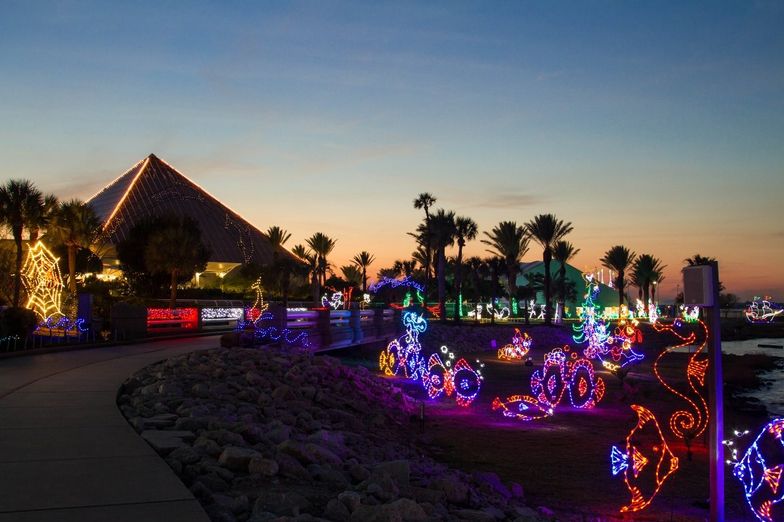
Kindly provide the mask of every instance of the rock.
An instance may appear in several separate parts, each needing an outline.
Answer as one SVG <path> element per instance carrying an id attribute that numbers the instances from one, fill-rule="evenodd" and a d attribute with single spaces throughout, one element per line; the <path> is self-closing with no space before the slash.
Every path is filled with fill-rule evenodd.
<path id="1" fill-rule="evenodd" d="M 236 447 L 226 447 L 221 454 L 218 460 L 218 464 L 221 466 L 234 471 L 245 471 L 248 469 L 251 459 L 262 457 L 260 453 L 251 449 Z"/>
<path id="2" fill-rule="evenodd" d="M 495 522 L 496 518 L 492 515 L 483 511 L 470 509 L 460 509 L 458 510 L 453 510 L 451 513 L 456 517 L 463 520 L 474 522 Z"/>
<path id="3" fill-rule="evenodd" d="M 289 455 L 282 453 L 275 456 L 275 460 L 279 466 L 279 472 L 280 474 L 288 477 L 309 479 L 310 475 L 303 465 L 301 465 L 297 459 Z"/>
<path id="4" fill-rule="evenodd" d="M 311 503 L 303 496 L 293 491 L 283 492 L 262 491 L 257 499 L 253 509 L 254 514 L 265 512 L 271 512 L 280 515 L 290 515 L 297 516 L 311 507 Z"/>
<path id="5" fill-rule="evenodd" d="M 361 482 L 366 480 L 372 475 L 368 469 L 357 463 L 352 463 L 349 468 L 349 475 L 354 482 Z"/>
<path id="6" fill-rule="evenodd" d="M 490 472 L 474 472 L 473 477 L 483 491 L 495 493 L 505 499 L 511 498 L 513 495 L 503 483 L 496 473 Z"/>
<path id="7" fill-rule="evenodd" d="M 221 492 L 229 490 L 229 483 L 216 473 L 212 472 L 206 474 L 199 477 L 199 482 L 206 486 L 209 491 L 214 492 Z"/>
<path id="8" fill-rule="evenodd" d="M 253 457 L 248 464 L 248 472 L 252 474 L 259 474 L 263 476 L 270 477 L 275 476 L 279 470 L 279 464 L 274 460 L 268 459 L 261 457 Z"/>
<path id="9" fill-rule="evenodd" d="M 518 506 L 519 507 L 515 507 L 514 511 L 517 516 L 514 522 L 538 522 L 542 520 L 542 518 L 538 512 L 530 508 Z"/>
<path id="10" fill-rule="evenodd" d="M 190 431 L 178 431 L 146 430 L 141 433 L 141 437 L 151 445 L 159 454 L 166 455 L 175 449 L 186 446 L 185 440 L 194 440 L 194 433 Z"/>
<path id="11" fill-rule="evenodd" d="M 351 512 L 355 511 L 359 506 L 361 502 L 361 497 L 359 493 L 352 491 L 344 491 L 338 495 L 338 500 Z"/>
<path id="12" fill-rule="evenodd" d="M 468 487 L 454 475 L 450 474 L 436 478 L 431 484 L 431 487 L 444 492 L 448 501 L 454 504 L 462 504 L 466 502 L 468 495 Z"/>
<path id="13" fill-rule="evenodd" d="M 199 437 L 194 443 L 193 448 L 205 454 L 210 456 L 217 457 L 222 451 L 221 447 L 214 440 L 203 437 Z"/>
<path id="14" fill-rule="evenodd" d="M 540 506 L 536 508 L 539 513 L 544 516 L 550 518 L 554 518 L 556 513 L 552 510 L 544 506 Z"/>
<path id="15" fill-rule="evenodd" d="M 279 444 L 289 439 L 291 435 L 291 427 L 278 423 L 278 425 L 271 429 L 266 432 L 266 436 L 271 442 L 275 444 Z"/>
<path id="16" fill-rule="evenodd" d="M 213 440 L 222 446 L 237 446 L 239 447 L 246 446 L 246 442 L 242 436 L 222 428 L 220 429 L 205 431 L 200 435 Z"/>
<path id="17" fill-rule="evenodd" d="M 247 496 L 242 495 L 235 497 L 223 494 L 213 495 L 213 502 L 229 510 L 235 515 L 240 514 L 249 510 L 249 501 Z"/>
<path id="18" fill-rule="evenodd" d="M 405 486 L 409 485 L 410 477 L 410 464 L 408 460 L 397 460 L 379 463 L 373 470 L 373 475 L 380 474 L 387 474 L 396 482 L 398 486 Z"/>
<path id="19" fill-rule="evenodd" d="M 509 489 L 513 497 L 521 499 L 524 498 L 524 489 L 520 484 L 515 482 L 510 482 Z"/>
<path id="20" fill-rule="evenodd" d="M 442 503 L 447 499 L 444 491 L 412 486 L 404 486 L 400 488 L 400 496 L 402 497 L 411 498 L 421 504 L 422 503 L 438 504 Z"/>
<path id="21" fill-rule="evenodd" d="M 197 462 L 201 459 L 200 455 L 190 446 L 182 446 L 174 450 L 169 454 L 168 459 L 173 459 L 178 461 L 184 464 L 193 464 Z"/>
<path id="22" fill-rule="evenodd" d="M 342 465 L 342 460 L 329 450 L 313 443 L 303 443 L 289 439 L 278 445 L 278 449 L 282 452 L 291 455 L 301 462 L 306 464 L 313 463 L 325 463 L 333 465 Z"/>
<path id="23" fill-rule="evenodd" d="M 374 506 L 364 505 L 359 506 L 351 515 L 350 522 L 388 522 L 419 521 L 427 520 L 427 515 L 423 509 L 415 502 L 409 499 L 399 499 L 393 502 Z"/>
<path id="24" fill-rule="evenodd" d="M 351 516 L 351 513 L 343 503 L 336 499 L 332 499 L 328 502 L 324 512 L 324 517 L 330 520 L 338 522 L 344 522 L 349 520 Z"/>
<path id="25" fill-rule="evenodd" d="M 208 515 L 211 522 L 236 522 L 237 519 L 229 508 L 217 504 L 214 504 L 206 506 L 205 510 Z"/>
<path id="26" fill-rule="evenodd" d="M 177 430 L 184 430 L 196 432 L 206 429 L 209 423 L 209 419 L 201 417 L 178 417 L 174 424 L 174 428 Z"/>

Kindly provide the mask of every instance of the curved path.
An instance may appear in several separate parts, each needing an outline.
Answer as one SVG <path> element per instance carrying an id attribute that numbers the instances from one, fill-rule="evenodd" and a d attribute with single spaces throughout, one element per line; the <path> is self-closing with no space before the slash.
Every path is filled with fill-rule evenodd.
<path id="1" fill-rule="evenodd" d="M 0 360 L 0 522 L 57 521 L 127 521 L 208 522 L 208 518 L 197 501 L 166 464 L 127 423 L 116 405 L 116 395 L 119 387 L 126 378 L 143 367 L 166 358 L 191 351 L 217 347 L 217 336 L 210 336 L 22 357 Z"/>

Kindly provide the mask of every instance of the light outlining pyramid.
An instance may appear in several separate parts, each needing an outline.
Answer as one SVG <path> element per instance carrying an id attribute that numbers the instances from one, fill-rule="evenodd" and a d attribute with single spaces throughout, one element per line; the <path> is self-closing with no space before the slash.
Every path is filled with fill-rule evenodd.
<path id="1" fill-rule="evenodd" d="M 27 259 L 22 269 L 22 276 L 28 295 L 27 308 L 33 310 L 43 322 L 51 318 L 56 319 L 64 315 L 61 310 L 62 291 L 64 286 L 58 265 L 58 261 L 40 240 L 34 245 L 29 247 Z"/>

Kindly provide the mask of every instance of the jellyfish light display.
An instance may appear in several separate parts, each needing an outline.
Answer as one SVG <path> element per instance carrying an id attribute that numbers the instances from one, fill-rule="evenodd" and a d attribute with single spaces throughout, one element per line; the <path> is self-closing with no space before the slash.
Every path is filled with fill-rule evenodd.
<path id="1" fill-rule="evenodd" d="M 733 474 L 742 484 L 747 504 L 756 518 L 764 522 L 771 522 L 784 519 L 784 489 L 782 481 L 784 470 L 784 418 L 779 418 L 768 423 L 760 432 L 744 454 L 742 458 L 734 463 Z"/>

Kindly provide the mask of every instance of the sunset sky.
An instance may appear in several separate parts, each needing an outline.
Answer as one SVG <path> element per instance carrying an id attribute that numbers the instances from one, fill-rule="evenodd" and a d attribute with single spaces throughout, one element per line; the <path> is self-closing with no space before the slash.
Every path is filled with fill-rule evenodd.
<path id="1" fill-rule="evenodd" d="M 411 254 L 415 243 L 407 235 L 423 216 L 411 206 L 418 192 L 433 192 L 439 205 L 475 219 L 483 231 L 505 219 L 524 223 L 537 213 L 552 212 L 575 225 L 568 239 L 581 249 L 574 264 L 583 270 L 597 267 L 603 252 L 616 243 L 659 257 L 669 266 L 662 287 L 664 298 L 674 296 L 684 258 L 696 253 L 718 257 L 727 290 L 746 298 L 764 293 L 784 301 L 784 2 L 679 2 L 388 2 L 7 2 L 0 4 L 0 180 L 29 177 L 45 192 L 86 199 L 150 152 L 160 156 L 261 229 L 276 224 L 293 232 L 292 246 L 318 230 L 339 239 L 331 262 L 339 266 L 362 249 L 377 255 L 373 272 Z M 485 253 L 479 240 L 469 244 L 467 255 Z M 534 245 L 524 260 L 541 259 L 541 251 Z"/>

